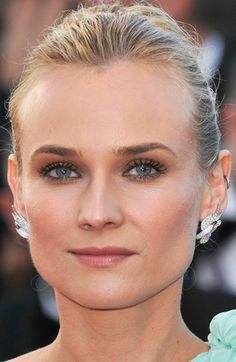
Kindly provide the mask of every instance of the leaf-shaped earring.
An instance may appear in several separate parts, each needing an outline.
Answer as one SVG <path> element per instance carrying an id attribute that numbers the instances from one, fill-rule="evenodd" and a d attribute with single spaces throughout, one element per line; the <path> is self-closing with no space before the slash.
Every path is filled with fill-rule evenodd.
<path id="1" fill-rule="evenodd" d="M 204 244 L 207 243 L 210 238 L 212 233 L 216 230 L 217 227 L 221 225 L 222 221 L 221 222 L 220 218 L 222 215 L 222 213 L 220 209 L 220 203 L 219 205 L 218 203 L 217 208 L 214 214 L 211 214 L 204 218 L 201 223 L 201 232 L 196 235 L 196 239 L 199 240 L 200 240 L 200 244 Z"/>
<path id="2" fill-rule="evenodd" d="M 12 215 L 14 219 L 16 230 L 19 235 L 24 238 L 27 239 L 29 238 L 29 226 L 27 220 L 17 212 L 13 205 L 12 206 Z"/>

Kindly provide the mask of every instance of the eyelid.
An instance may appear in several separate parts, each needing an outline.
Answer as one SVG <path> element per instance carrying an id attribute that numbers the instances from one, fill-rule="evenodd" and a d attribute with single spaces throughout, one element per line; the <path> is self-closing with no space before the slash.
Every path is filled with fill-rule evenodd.
<path id="1" fill-rule="evenodd" d="M 127 163 L 126 168 L 130 168 L 131 169 L 140 166 L 144 165 L 151 166 L 154 168 L 156 167 L 166 169 L 166 168 L 163 163 L 154 160 L 149 158 L 142 158 L 140 159 L 134 159 L 130 161 Z"/>
<path id="2" fill-rule="evenodd" d="M 132 180 L 139 179 L 139 181 L 151 179 L 156 178 L 160 176 L 167 170 L 164 164 L 160 162 L 150 158 L 134 158 L 125 163 L 124 167 L 123 161 L 121 166 L 120 171 L 122 175 Z M 66 182 L 75 181 L 75 179 L 79 179 L 83 177 L 84 172 L 84 167 L 78 166 L 73 162 L 65 160 L 59 160 L 57 161 L 52 161 L 47 164 L 38 170 L 39 174 L 44 177 L 47 177 L 53 181 L 58 182 Z M 78 177 L 72 176 L 74 177 L 57 177 L 49 175 L 50 171 L 54 170 L 59 167 L 66 168 L 77 173 Z M 143 166 L 151 166 L 156 172 L 151 174 L 143 175 L 132 175 L 128 173 L 133 169 Z"/>
<path id="3" fill-rule="evenodd" d="M 78 167 L 74 165 L 74 163 L 67 161 L 52 161 L 47 164 L 39 169 L 39 174 L 46 177 L 49 173 L 51 171 L 57 168 L 67 168 L 79 174 L 79 172 Z M 50 177 L 53 178 L 55 177 Z M 55 178 L 56 180 L 56 177 Z"/>

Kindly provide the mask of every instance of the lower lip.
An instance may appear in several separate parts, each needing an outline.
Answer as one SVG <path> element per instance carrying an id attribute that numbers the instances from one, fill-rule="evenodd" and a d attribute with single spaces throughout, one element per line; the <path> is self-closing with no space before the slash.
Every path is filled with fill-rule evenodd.
<path id="1" fill-rule="evenodd" d="M 116 265 L 131 256 L 132 255 L 118 255 L 114 254 L 110 255 L 97 255 L 79 254 L 74 254 L 79 261 L 83 264 L 88 265 L 86 266 L 101 267 L 107 267 Z"/>

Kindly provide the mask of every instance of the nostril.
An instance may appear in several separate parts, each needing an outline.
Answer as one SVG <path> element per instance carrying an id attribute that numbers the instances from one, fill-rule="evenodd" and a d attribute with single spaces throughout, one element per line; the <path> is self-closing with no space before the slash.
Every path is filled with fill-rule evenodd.
<path id="1" fill-rule="evenodd" d="M 99 229 L 105 227 L 113 227 L 116 225 L 111 221 L 107 221 L 109 222 L 100 223 L 95 225 L 86 223 L 82 225 L 83 229 L 88 230 L 95 229 Z"/>
<path id="2" fill-rule="evenodd" d="M 113 228 L 114 224 L 114 223 L 110 221 L 108 222 L 104 225 L 112 226 Z"/>
<path id="3" fill-rule="evenodd" d="M 88 230 L 92 228 L 93 227 L 89 224 L 85 224 L 84 227 L 84 229 Z"/>

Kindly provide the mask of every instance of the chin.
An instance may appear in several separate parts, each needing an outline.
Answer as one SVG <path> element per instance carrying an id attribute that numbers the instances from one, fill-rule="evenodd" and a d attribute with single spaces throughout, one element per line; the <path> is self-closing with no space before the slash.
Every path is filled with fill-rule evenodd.
<path id="1" fill-rule="evenodd" d="M 131 307 L 143 302 L 146 298 L 142 295 L 141 297 L 138 292 L 136 293 L 131 287 L 129 291 L 125 288 L 122 292 L 121 288 L 111 289 L 106 288 L 102 289 L 80 288 L 78 286 L 77 290 L 69 290 L 66 288 L 61 289 L 60 288 L 55 288 L 57 296 L 59 296 L 65 300 L 72 302 L 85 308 L 97 310 L 107 310 L 122 309 Z"/>
<path id="2" fill-rule="evenodd" d="M 157 287 L 144 290 L 141 291 L 140 288 L 135 289 L 134 287 L 127 288 L 127 286 L 123 288 L 121 286 L 114 288 L 106 288 L 100 289 L 96 288 L 84 288 L 83 290 L 78 287 L 77 292 L 73 291 L 67 289 L 59 292 L 65 298 L 76 304 L 88 309 L 99 310 L 117 310 L 131 308 L 140 305 L 158 295 L 165 287 Z"/>

